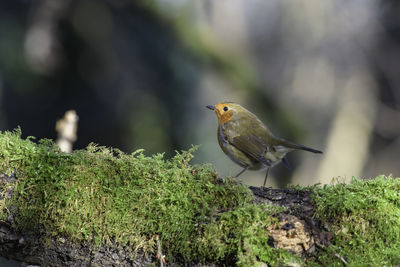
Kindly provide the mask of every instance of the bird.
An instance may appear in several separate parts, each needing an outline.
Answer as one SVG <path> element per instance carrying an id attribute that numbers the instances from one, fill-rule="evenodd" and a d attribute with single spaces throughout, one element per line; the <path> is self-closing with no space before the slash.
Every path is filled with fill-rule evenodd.
<path id="1" fill-rule="evenodd" d="M 270 168 L 281 162 L 290 170 L 290 166 L 285 154 L 294 150 L 302 150 L 314 153 L 323 153 L 322 151 L 315 149 L 279 138 L 273 135 L 269 129 L 258 117 L 248 110 L 243 107 L 239 104 L 232 102 L 221 102 L 214 105 L 205 106 L 216 113 L 218 120 L 218 130 L 217 132 L 218 142 L 223 152 L 234 162 L 243 168 L 235 177 L 236 178 L 248 170 L 261 170 L 266 169 L 266 173 L 263 185 L 265 187 Z"/>

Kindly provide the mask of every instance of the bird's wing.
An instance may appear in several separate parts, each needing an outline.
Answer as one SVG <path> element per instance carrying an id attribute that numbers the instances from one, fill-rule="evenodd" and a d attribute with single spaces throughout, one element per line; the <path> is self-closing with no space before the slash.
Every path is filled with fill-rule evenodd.
<path id="1" fill-rule="evenodd" d="M 232 145 L 238 149 L 256 160 L 261 162 L 266 165 L 269 166 L 271 165 L 271 162 L 265 158 L 265 154 L 267 150 L 267 148 L 263 140 L 255 135 L 251 133 L 248 133 L 244 135 L 239 135 L 239 134 L 232 137 L 228 137 L 228 142 Z"/>

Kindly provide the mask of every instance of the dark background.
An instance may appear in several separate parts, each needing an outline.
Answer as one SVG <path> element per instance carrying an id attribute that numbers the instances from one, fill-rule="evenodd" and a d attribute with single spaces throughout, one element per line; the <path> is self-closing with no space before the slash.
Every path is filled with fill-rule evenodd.
<path id="1" fill-rule="evenodd" d="M 399 176 L 400 128 L 400 18 L 398 1 L 326 1 L 312 0 L 290 1 L 225 1 L 128 1 L 14 0 L 0 2 L 0 130 L 11 130 L 20 125 L 24 136 L 56 139 L 55 124 L 68 109 L 75 109 L 79 117 L 78 139 L 73 148 L 84 148 L 91 142 L 119 148 L 128 153 L 143 147 L 147 154 L 162 153 L 168 158 L 178 150 L 187 149 L 193 144 L 202 144 L 194 159 L 195 163 L 211 163 L 224 175 L 234 175 L 239 169 L 219 149 L 216 137 L 216 116 L 204 106 L 221 101 L 234 101 L 240 103 L 259 116 L 276 135 L 325 151 L 323 156 L 300 152 L 290 153 L 289 160 L 295 170 L 289 171 L 280 165 L 273 169 L 269 183 L 282 185 L 291 180 L 295 184 L 329 183 L 334 176 L 348 181 L 354 176 L 366 178 L 382 174 Z M 261 185 L 264 173 L 260 172 L 248 172 L 242 178 L 245 183 Z"/>

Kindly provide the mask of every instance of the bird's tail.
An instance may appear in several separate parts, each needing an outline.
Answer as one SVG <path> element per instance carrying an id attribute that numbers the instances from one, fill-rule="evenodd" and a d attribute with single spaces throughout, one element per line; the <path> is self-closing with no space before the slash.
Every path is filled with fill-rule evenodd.
<path id="1" fill-rule="evenodd" d="M 314 153 L 323 153 L 322 151 L 318 150 L 298 144 L 282 139 L 279 139 L 279 142 L 280 144 L 290 148 L 303 150 L 308 151 Z"/>

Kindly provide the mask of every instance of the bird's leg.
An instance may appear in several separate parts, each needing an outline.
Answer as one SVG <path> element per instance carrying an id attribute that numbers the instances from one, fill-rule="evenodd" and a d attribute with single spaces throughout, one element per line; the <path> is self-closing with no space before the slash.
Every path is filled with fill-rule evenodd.
<path id="1" fill-rule="evenodd" d="M 271 168 L 267 168 L 267 170 L 264 181 L 263 187 L 265 187 L 265 186 L 269 172 L 269 169 Z"/>
<path id="2" fill-rule="evenodd" d="M 249 166 L 245 166 L 247 167 L 243 168 L 243 170 L 241 170 L 237 175 L 236 174 L 234 178 L 237 178 L 238 177 L 243 173 L 249 168 Z"/>

